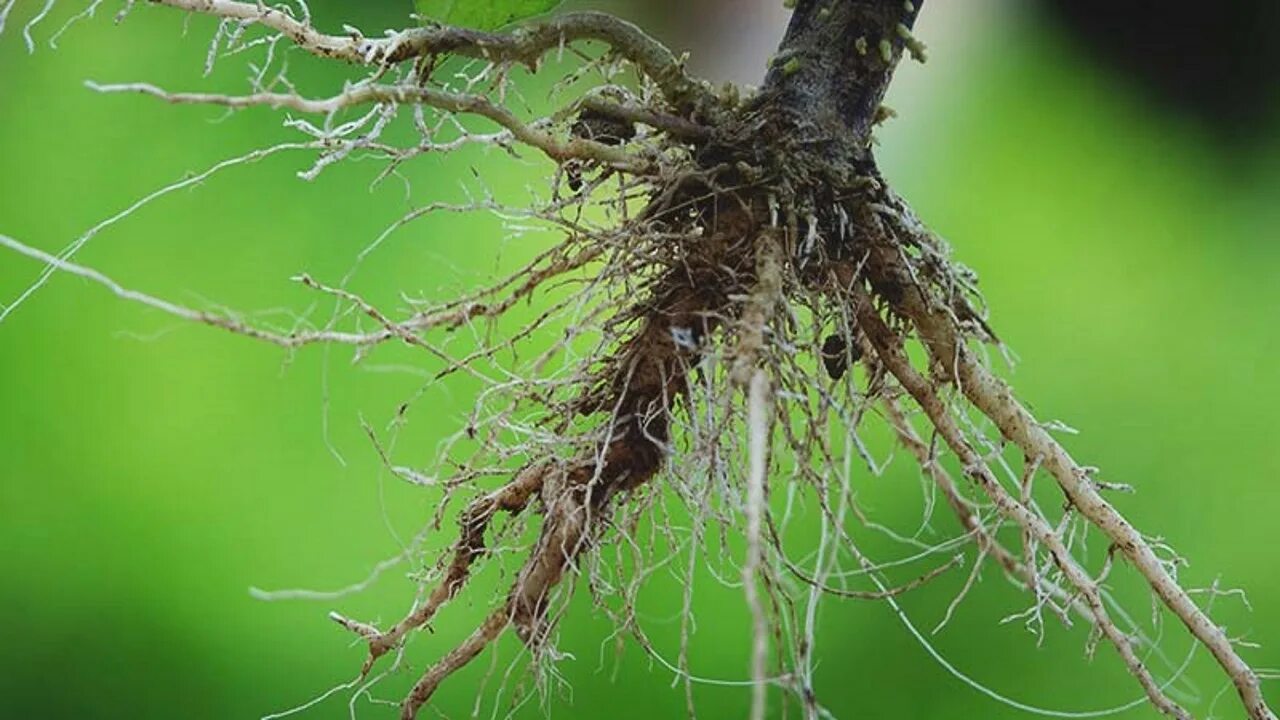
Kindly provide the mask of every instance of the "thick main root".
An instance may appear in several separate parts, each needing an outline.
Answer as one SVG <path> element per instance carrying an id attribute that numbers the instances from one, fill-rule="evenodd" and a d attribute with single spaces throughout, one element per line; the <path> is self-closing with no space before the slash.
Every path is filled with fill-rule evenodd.
<path id="1" fill-rule="evenodd" d="M 689 396 L 688 373 L 697 364 L 704 342 L 734 310 L 729 296 L 735 288 L 722 282 L 726 273 L 750 279 L 750 269 L 732 266 L 752 257 L 742 249 L 751 233 L 741 230 L 741 212 L 735 209 L 707 229 L 709 242 L 679 257 L 679 266 L 657 279 L 650 299 L 619 314 L 640 317 L 638 330 L 607 358 L 570 406 L 578 414 L 606 417 L 602 442 L 570 461 L 538 460 L 522 469 L 509 484 L 472 502 L 459 518 L 459 536 L 442 578 L 420 606 L 386 632 L 339 616 L 335 620 L 366 638 L 370 652 L 362 673 L 368 674 L 376 660 L 401 645 L 409 632 L 428 623 L 441 607 L 466 585 L 473 565 L 486 551 L 485 535 L 497 513 L 519 514 L 536 500 L 543 520 L 538 540 L 516 576 L 504 603 L 490 614 L 475 632 L 425 673 L 403 704 L 404 717 L 413 717 L 445 678 L 463 667 L 508 626 L 535 652 L 544 644 L 551 629 L 546 610 L 553 591 L 610 524 L 611 505 L 618 496 L 642 487 L 661 471 L 668 456 L 675 402 Z"/>

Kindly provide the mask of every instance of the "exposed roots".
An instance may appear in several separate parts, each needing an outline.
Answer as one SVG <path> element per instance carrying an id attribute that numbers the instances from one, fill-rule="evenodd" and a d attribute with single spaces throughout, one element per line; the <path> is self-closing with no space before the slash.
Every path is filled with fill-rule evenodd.
<path id="1" fill-rule="evenodd" d="M 1067 624 L 1082 619 L 1114 650 L 1153 706 L 1174 718 L 1192 717 L 1167 692 L 1182 669 L 1148 667 L 1160 647 L 1112 601 L 1105 581 L 1115 559 L 1125 560 L 1232 680 L 1251 719 L 1272 720 L 1255 673 L 1172 573 L 1179 559 L 1138 532 L 1102 496 L 1103 489 L 990 370 L 981 352 L 1001 348 L 970 271 L 958 264 L 881 177 L 869 147 L 880 103 L 901 54 L 923 54 L 909 31 L 921 3 L 854 0 L 829 5 L 803 0 L 762 91 L 745 100 L 690 78 L 676 56 L 627 23 L 598 14 L 572 14 L 499 34 L 431 26 L 372 39 L 319 33 L 305 11 L 227 0 L 157 0 L 164 5 L 220 18 L 208 62 L 257 47 L 268 54 L 248 95 L 169 92 L 142 83 L 93 87 L 234 109 L 265 106 L 319 117 L 287 121 L 308 140 L 287 147 L 319 154 L 304 179 L 358 152 L 386 160 L 385 178 L 413 158 L 473 144 L 536 148 L 554 164 L 549 195 L 524 208 L 507 208 L 489 196 L 468 206 L 432 205 L 407 214 L 360 255 L 357 264 L 393 231 L 431 212 L 482 210 L 517 226 L 553 227 L 564 239 L 510 276 L 464 297 L 442 302 L 411 301 L 403 317 L 373 305 L 348 287 L 301 276 L 303 285 L 336 301 L 334 316 L 320 327 L 265 328 L 224 312 L 195 310 L 135 291 L 70 259 L 96 229 L 57 256 L 0 235 L 0 244 L 171 315 L 296 350 L 311 344 L 350 345 L 360 361 L 386 343 L 401 342 L 444 364 L 433 379 L 463 372 L 483 383 L 470 418 L 439 452 L 443 479 L 395 465 L 379 444 L 385 465 L 413 483 L 444 490 L 432 527 L 441 525 L 454 493 L 469 492 L 450 550 L 429 567 L 416 605 L 388 630 L 335 614 L 333 619 L 368 643 L 361 681 L 462 594 L 498 551 L 524 553 L 481 624 L 425 671 L 402 702 L 402 718 L 415 718 L 439 687 L 511 628 L 540 669 L 550 671 L 559 609 L 573 578 L 582 576 L 597 606 L 651 655 L 686 681 L 690 714 L 694 711 L 688 643 L 695 569 L 742 591 L 752 619 L 749 669 L 753 719 L 767 715 L 773 686 L 812 719 L 826 712 L 814 690 L 817 604 L 823 596 L 890 602 L 909 592 L 974 558 L 965 583 L 936 629 L 944 628 L 990 558 L 1029 595 L 1030 608 L 1014 614 L 1043 639 L 1045 612 Z M 860 431 L 880 414 L 930 485 L 919 532 L 904 534 L 877 522 L 856 501 L 860 470 L 879 475 L 885 465 Z M 636 619 L 639 588 L 657 569 L 685 567 L 681 657 L 667 662 Z M 327 98 L 311 101 L 268 72 L 277 41 L 366 68 L 368 74 Z M 511 110 L 509 73 L 567 49 L 583 64 L 556 92 L 574 95 L 542 118 Z M 940 541 L 927 530 L 939 494 L 963 533 Z M 1036 503 L 1036 481 L 1052 476 L 1067 508 L 1055 519 Z M 873 532 L 913 552 L 898 560 L 876 561 L 865 549 Z M 1092 572 L 1085 542 L 1091 534 L 1107 542 L 1103 567 Z M 447 55 L 472 63 L 444 80 L 433 73 Z M 795 519 L 820 527 L 816 542 L 796 542 Z M 396 123 L 417 133 L 413 143 L 392 144 Z M 458 121 L 471 114 L 494 127 L 482 133 Z M 1020 473 L 1005 463 L 1006 445 L 1024 458 Z M 943 464 L 957 460 L 968 483 L 957 482 Z M 1005 544 L 1001 526 L 1017 530 L 1022 547 Z M 604 53 L 580 50 L 586 40 L 605 43 Z M 584 76 L 593 82 L 587 91 L 566 90 Z"/>

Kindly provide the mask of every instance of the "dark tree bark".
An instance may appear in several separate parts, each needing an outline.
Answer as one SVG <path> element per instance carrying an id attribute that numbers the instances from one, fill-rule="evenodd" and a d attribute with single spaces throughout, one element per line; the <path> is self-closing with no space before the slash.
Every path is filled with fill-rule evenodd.
<path id="1" fill-rule="evenodd" d="M 857 159 L 870 158 L 871 131 L 897 64 L 907 44 L 922 2 L 906 3 L 895 0 L 858 0 L 834 3 L 823 0 L 800 0 L 765 81 L 761 101 L 775 105 L 805 137 L 834 139 L 848 145 Z"/>

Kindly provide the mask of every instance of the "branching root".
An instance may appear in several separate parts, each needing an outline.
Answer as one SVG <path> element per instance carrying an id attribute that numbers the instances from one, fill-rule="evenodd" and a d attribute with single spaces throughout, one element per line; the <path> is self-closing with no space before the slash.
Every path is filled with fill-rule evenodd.
<path id="1" fill-rule="evenodd" d="M 1251 720 L 1274 720 L 1253 669 L 1175 576 L 1180 557 L 1135 529 L 1102 495 L 1104 489 L 1030 413 L 988 366 L 985 352 L 1003 350 L 971 272 L 925 227 L 877 170 L 871 137 L 892 72 L 903 53 L 920 54 L 910 30 L 922 1 L 801 2 L 763 87 L 746 99 L 693 78 L 673 53 L 629 23 L 599 13 L 571 13 L 492 33 L 429 24 L 369 39 L 352 27 L 341 37 L 316 30 L 305 2 L 273 5 L 232 0 L 155 0 L 152 4 L 216 19 L 205 70 L 233 56 L 253 58 L 250 86 L 243 95 L 168 91 L 146 83 L 91 84 L 92 89 L 235 111 L 253 107 L 290 111 L 284 125 L 302 140 L 262 150 L 161 189 L 53 254 L 0 234 L 0 247 L 43 263 L 44 276 L 0 312 L 2 322 L 55 271 L 76 275 L 153 310 L 297 352 L 310 345 L 346 346 L 361 363 L 388 344 L 402 344 L 438 366 L 420 392 L 400 406 L 393 427 L 441 380 L 458 373 L 481 384 L 473 409 L 438 451 L 431 471 L 408 468 L 368 430 L 386 469 L 440 498 L 424 536 L 443 525 L 455 494 L 468 494 L 444 553 L 421 569 L 417 602 L 387 630 L 335 613 L 330 617 L 368 645 L 352 704 L 382 677 L 373 670 L 389 654 L 397 667 L 413 631 L 430 626 L 452 600 L 478 593 L 474 577 L 514 556 L 518 564 L 469 636 L 437 657 L 401 701 L 402 718 L 416 718 L 441 685 L 512 629 L 543 679 L 554 678 L 556 631 L 565 600 L 581 580 L 599 610 L 615 620 L 617 648 L 626 636 L 683 682 L 691 715 L 696 682 L 750 685 L 752 718 L 765 718 L 776 688 L 809 719 L 827 716 L 815 690 L 818 602 L 825 597 L 887 602 L 927 650 L 953 673 L 894 600 L 973 560 L 966 579 L 934 631 L 944 630 L 990 560 L 1025 593 L 1029 606 L 1010 614 L 1043 641 L 1046 615 L 1092 628 L 1086 651 L 1105 639 L 1153 707 L 1174 718 L 1192 717 L 1168 692 L 1184 666 L 1152 669 L 1160 628 L 1142 628 L 1111 596 L 1107 579 L 1127 563 L 1231 679 Z M 333 317 L 317 324 L 305 313 L 279 328 L 224 311 L 189 308 L 128 287 L 72 258 L 98 232 L 156 199 L 199 182 L 218 169 L 291 148 L 315 154 L 303 180 L 353 156 L 381 160 L 377 181 L 399 174 L 413 159 L 472 146 L 535 150 L 550 180 L 531 200 L 508 206 L 482 182 L 468 204 L 426 204 L 396 221 L 356 257 L 356 267 L 394 232 L 432 213 L 478 211 L 497 216 L 514 236 L 531 229 L 552 230 L 562 239 L 505 278 L 460 297 L 438 301 L 404 298 L 407 309 L 379 307 L 352 288 L 355 268 L 337 284 L 301 274 L 295 280 L 334 305 Z M 698 676 L 689 653 L 694 583 L 718 582 L 743 597 L 751 618 L 751 643 L 742 681 Z M 888 449 L 864 439 L 865 423 L 880 416 L 920 473 L 925 496 L 918 530 L 903 531 L 859 505 L 860 482 L 885 470 Z M 643 628 L 640 589 L 658 571 L 677 573 L 683 588 L 680 649 L 673 662 Z M 350 65 L 354 78 L 325 97 L 305 97 L 288 81 L 277 45 Z M 521 104 L 511 73 L 543 68 L 551 56 L 576 62 L 552 91 L 550 111 Z M 888 538 L 911 553 L 892 560 L 871 557 L 869 537 Z M 932 515 L 939 495 L 961 534 L 944 537 Z M 1047 491 L 1061 493 L 1063 512 L 1050 515 L 1037 501 Z M 1102 568 L 1091 571 L 1088 538 L 1104 539 Z M 1020 709 L 1038 710 L 967 680 L 971 686 Z M 999 528 L 1019 533 L 1021 548 L 1005 543 Z M 1006 448 L 1023 458 L 1020 472 L 1009 465 Z M 14 3 L 0 1 L 0 28 Z M 440 71 L 450 56 L 466 64 Z M 946 470 L 958 461 L 964 480 Z"/>

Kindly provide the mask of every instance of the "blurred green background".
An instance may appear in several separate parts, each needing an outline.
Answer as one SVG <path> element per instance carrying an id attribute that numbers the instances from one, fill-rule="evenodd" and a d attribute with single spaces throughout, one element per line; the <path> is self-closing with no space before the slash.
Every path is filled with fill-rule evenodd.
<path id="1" fill-rule="evenodd" d="M 294 356 L 204 327 L 185 326 L 78 279 L 58 276 L 0 326 L 0 609 L 7 635 L 0 647 L 0 717 L 253 718 L 296 705 L 353 676 L 364 652 L 324 617 L 328 610 L 389 622 L 407 607 L 414 586 L 397 566 L 364 593 L 337 601 L 265 603 L 250 598 L 249 586 L 334 588 L 358 581 L 413 533 L 432 512 L 432 496 L 387 478 L 361 427 L 361 417 L 380 431 L 433 367 L 415 354 L 390 353 L 354 367 L 347 351 L 310 349 Z M 1084 430 L 1068 446 L 1107 479 L 1139 486 L 1119 504 L 1139 526 L 1164 537 L 1190 559 L 1184 581 L 1246 588 L 1253 613 L 1228 597 L 1217 604 L 1231 633 L 1263 644 L 1245 655 L 1259 667 L 1280 668 L 1280 451 L 1280 369 L 1280 132 L 1229 146 L 1088 60 L 1054 25 L 1009 3 L 984 3 L 989 10 L 960 27 L 954 12 L 919 28 L 934 52 L 928 66 L 906 68 L 889 101 L 903 115 L 881 133 L 880 163 L 899 189 L 982 277 L 996 326 L 1022 359 L 1013 382 L 1038 412 Z M 18 31 L 42 3 L 20 1 L 0 42 L 0 233 L 53 251 L 160 185 L 290 134 L 268 110 L 231 115 L 128 96 L 97 96 L 80 83 L 143 80 L 182 89 L 243 87 L 244 66 L 233 59 L 200 77 L 212 23 L 162 9 L 141 7 L 119 28 L 104 13 L 67 31 L 54 51 L 44 42 L 76 6 L 63 3 L 37 32 L 38 51 L 28 56 Z M 311 158 L 288 154 L 222 173 L 196 189 L 172 194 L 96 237 L 77 257 L 127 285 L 198 307 L 301 311 L 317 299 L 288 278 L 300 272 L 337 281 L 379 231 L 416 203 L 464 199 L 480 174 L 495 191 L 516 198 L 547 171 L 539 162 L 471 151 L 448 158 L 423 158 L 407 169 L 413 191 L 394 180 L 370 190 L 377 163 L 345 163 L 307 184 L 294 176 Z M 821 613 L 817 694 L 837 717 L 1010 718 L 1026 716 L 973 692 L 933 662 L 883 604 L 830 600 Z M 1052 626 L 1042 647 L 1016 623 L 998 621 L 1026 604 L 991 570 L 935 644 L 951 663 L 1008 696 L 1050 709 L 1087 710 L 1119 704 L 1140 694 L 1105 647 L 1091 663 L 1083 657 L 1083 632 Z M 441 216 L 412 224 L 367 260 L 352 287 L 394 308 L 401 292 L 445 298 L 546 246 L 545 235 L 501 241 L 501 224 L 492 217 Z M 576 601 L 561 633 L 563 685 L 517 712 L 520 717 L 678 717 L 685 713 L 684 689 L 631 642 L 615 662 L 609 623 Z M 749 624 L 739 592 L 698 584 L 692 670 L 709 678 L 746 678 Z M 469 406 L 471 384 L 433 385 L 398 436 L 397 461 L 423 468 Z M 879 517 L 906 530 L 918 519 L 920 498 L 914 468 L 902 461 L 859 491 Z M 475 626 L 489 593 L 449 607 L 409 653 L 418 669 Z M 372 34 L 404 21 L 401 3 L 311 3 L 329 30 L 346 20 Z M 646 630 L 666 657 L 678 653 L 678 592 L 673 580 L 659 578 L 649 596 Z M 1202 653 L 1190 667 L 1196 716 L 1241 717 L 1220 675 Z M 434 707 L 447 717 L 470 717 L 488 656 L 440 691 Z M 964 578 L 954 573 L 902 602 L 919 625 L 931 628 Z M 701 717 L 742 717 L 750 695 L 741 687 L 699 686 Z M 26 258 L 0 253 L 0 299 L 13 299 L 40 269 Z M 333 87 L 345 71 L 292 58 L 302 89 Z M 679 27 L 679 8 L 649 19 L 644 4 L 590 4 Z M 304 717 L 346 717 L 347 701 L 334 697 Z M 402 672 L 377 694 L 394 700 L 414 678 Z M 1188 644 L 1172 623 L 1164 647 L 1180 659 Z M 359 700 L 361 717 L 393 717 L 394 708 Z M 1148 606 L 1120 580 L 1141 619 Z M 480 715 L 501 714 L 489 691 Z"/>

